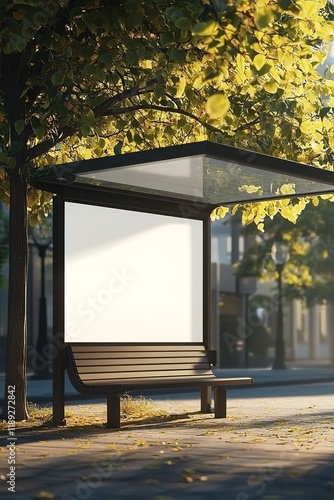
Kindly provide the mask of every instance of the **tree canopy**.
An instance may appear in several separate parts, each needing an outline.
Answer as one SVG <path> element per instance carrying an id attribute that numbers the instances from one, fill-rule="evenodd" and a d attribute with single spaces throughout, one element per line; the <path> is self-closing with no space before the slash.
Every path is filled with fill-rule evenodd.
<path id="1" fill-rule="evenodd" d="M 332 124 L 334 97 L 333 67 L 326 69 L 324 77 L 317 71 L 327 58 L 334 25 L 334 9 L 328 0 L 276 0 L 271 2 L 242 0 L 142 1 L 132 0 L 109 2 L 101 0 L 71 1 L 14 0 L 0 3 L 1 27 L 0 35 L 2 86 L 0 94 L 0 164 L 7 169 L 19 169 L 23 176 L 34 174 L 36 166 L 166 145 L 206 138 L 225 143 L 328 168 L 331 164 L 334 135 Z M 249 221 L 282 211 L 283 216 L 294 217 L 303 207 L 274 204 L 256 206 L 247 212 Z M 30 189 L 29 207 L 36 214 L 48 198 Z M 1 197 L 8 202 L 8 187 L 3 176 L 0 185 Z M 218 211 L 213 215 L 219 217 L 225 211 Z"/>

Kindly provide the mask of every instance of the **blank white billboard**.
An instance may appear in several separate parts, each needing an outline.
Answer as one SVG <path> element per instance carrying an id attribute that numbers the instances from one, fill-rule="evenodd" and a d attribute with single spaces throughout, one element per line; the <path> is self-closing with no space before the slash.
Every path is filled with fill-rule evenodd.
<path id="1" fill-rule="evenodd" d="M 65 342 L 203 342 L 203 221 L 75 203 L 65 202 Z"/>

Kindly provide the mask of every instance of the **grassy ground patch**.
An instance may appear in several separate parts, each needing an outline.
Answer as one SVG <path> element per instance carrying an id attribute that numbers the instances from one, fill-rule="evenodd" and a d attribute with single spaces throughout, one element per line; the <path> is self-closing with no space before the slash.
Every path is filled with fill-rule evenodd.
<path id="1" fill-rule="evenodd" d="M 136 421 L 165 416 L 167 412 L 159 408 L 153 401 L 142 396 L 134 397 L 126 393 L 121 399 L 121 418 L 127 421 L 136 420 Z M 90 405 L 81 410 L 79 405 L 74 409 L 66 409 L 65 415 L 67 427 L 75 427 L 88 425 L 92 426 L 103 427 L 106 421 L 106 405 L 101 404 L 97 405 Z M 28 408 L 29 420 L 16 422 L 16 428 L 37 427 L 48 427 L 52 426 L 52 408 L 49 406 L 40 406 L 31 402 L 27 403 Z M 7 422 L 3 420 L 0 423 L 0 429 L 7 429 Z"/>

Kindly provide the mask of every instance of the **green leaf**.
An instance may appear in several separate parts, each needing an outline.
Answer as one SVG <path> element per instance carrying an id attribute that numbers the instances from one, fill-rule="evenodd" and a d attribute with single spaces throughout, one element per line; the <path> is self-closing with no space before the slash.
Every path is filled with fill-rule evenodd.
<path id="1" fill-rule="evenodd" d="M 96 71 L 96 69 L 94 65 L 90 64 L 86 64 L 84 68 L 83 69 L 83 74 L 90 76 L 95 75 Z"/>
<path id="2" fill-rule="evenodd" d="M 185 29 L 190 28 L 190 22 L 188 18 L 184 17 L 180 17 L 174 21 L 175 26 L 181 29 Z"/>
<path id="3" fill-rule="evenodd" d="M 59 71 L 59 72 L 54 73 L 51 77 L 51 80 L 52 84 L 56 86 L 57 85 L 62 84 L 65 76 L 64 73 Z"/>
<path id="4" fill-rule="evenodd" d="M 115 155 L 120 154 L 122 153 L 123 141 L 120 141 L 115 145 L 114 150 Z"/>
<path id="5" fill-rule="evenodd" d="M 1 151 L 0 152 L 0 164 L 2 163 L 7 164 L 8 160 L 8 155 Z"/>
<path id="6" fill-rule="evenodd" d="M 139 0 L 126 0 L 124 7 L 126 12 L 130 13 L 138 11 L 138 9 L 140 4 L 141 3 L 137 1 Z"/>
<path id="7" fill-rule="evenodd" d="M 217 22 L 213 20 L 208 20 L 210 21 L 206 21 L 200 22 L 194 25 L 192 31 L 193 35 L 200 36 L 208 36 L 213 35 L 213 34 L 218 26 Z"/>
<path id="8" fill-rule="evenodd" d="M 259 71 L 258 69 L 258 75 L 261 76 L 269 72 L 272 68 L 272 66 L 271 65 L 266 63 Z"/>
<path id="9" fill-rule="evenodd" d="M 101 155 L 102 157 L 103 151 L 104 150 L 98 147 L 94 149 L 94 154 L 95 152 L 96 156 L 100 157 Z"/>
<path id="10" fill-rule="evenodd" d="M 221 118 L 225 116 L 228 111 L 230 107 L 230 103 L 228 97 L 224 94 L 218 93 L 209 97 L 206 104 L 206 111 L 210 118 L 215 119 Z"/>
<path id="11" fill-rule="evenodd" d="M 130 14 L 127 19 L 127 23 L 130 28 L 137 28 L 141 26 L 143 22 L 143 15 L 139 12 L 134 12 Z"/>
<path id="12" fill-rule="evenodd" d="M 164 93 L 165 89 L 162 85 L 155 85 L 154 90 L 154 94 L 157 99 L 160 99 Z"/>
<path id="13" fill-rule="evenodd" d="M 41 140 L 44 136 L 44 127 L 42 126 L 40 126 L 35 129 L 35 132 L 37 139 Z"/>
<path id="14" fill-rule="evenodd" d="M 84 59 L 86 60 L 91 59 L 94 54 L 94 50 L 92 47 L 88 46 L 82 46 L 79 51 L 79 55 Z"/>
<path id="15" fill-rule="evenodd" d="M 183 50 L 173 47 L 170 52 L 171 57 L 174 61 L 179 62 L 186 62 L 186 54 Z"/>
<path id="16" fill-rule="evenodd" d="M 292 0 L 278 0 L 278 4 L 283 10 L 287 10 L 298 11 L 299 9 L 297 3 Z"/>
<path id="17" fill-rule="evenodd" d="M 126 55 L 126 59 L 129 65 L 130 66 L 134 65 L 136 60 L 136 58 L 134 54 L 132 53 L 134 52 L 127 52 Z"/>
<path id="18" fill-rule="evenodd" d="M 255 14 L 254 15 L 254 20 L 256 27 L 258 30 L 262 30 L 266 28 L 271 22 L 273 19 L 274 15 L 272 9 L 271 9 L 267 7 L 263 7 L 261 8 L 256 10 Z"/>
<path id="19" fill-rule="evenodd" d="M 82 7 L 75 7 L 70 10 L 70 19 L 73 21 L 75 17 L 80 16 L 82 12 Z"/>
<path id="20" fill-rule="evenodd" d="M 329 107 L 325 107 L 321 109 L 320 109 L 319 113 L 322 120 L 330 111 L 332 109 Z"/>
<path id="21" fill-rule="evenodd" d="M 162 32 L 160 36 L 160 40 L 162 45 L 165 46 L 173 42 L 174 40 L 174 36 L 172 32 Z"/>
<path id="22" fill-rule="evenodd" d="M 99 61 L 100 61 L 105 64 L 106 69 L 110 69 L 113 65 L 114 60 L 112 56 L 108 53 L 104 53 L 99 57 Z"/>
<path id="23" fill-rule="evenodd" d="M 24 130 L 25 126 L 25 121 L 23 120 L 17 120 L 15 123 L 15 129 L 18 134 L 22 134 L 20 133 Z"/>
<path id="24" fill-rule="evenodd" d="M 86 121 L 88 125 L 92 125 L 95 120 L 95 115 L 93 110 L 89 110 L 86 116 Z"/>
<path id="25" fill-rule="evenodd" d="M 84 124 L 80 128 L 81 133 L 83 137 L 87 137 L 90 133 L 90 128 L 89 126 Z"/>

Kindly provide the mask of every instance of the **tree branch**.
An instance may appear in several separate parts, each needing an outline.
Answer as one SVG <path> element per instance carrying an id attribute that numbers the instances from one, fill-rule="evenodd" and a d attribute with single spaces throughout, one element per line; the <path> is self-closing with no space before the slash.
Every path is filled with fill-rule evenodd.
<path id="1" fill-rule="evenodd" d="M 108 99 L 103 103 L 94 109 L 94 113 L 96 117 L 106 116 L 105 112 L 110 108 L 116 104 L 121 102 L 129 98 L 137 95 L 144 92 L 151 91 L 157 83 L 164 83 L 163 77 L 158 77 L 148 81 L 144 87 L 137 86 L 130 89 L 125 90 L 122 92 Z"/>
<path id="2" fill-rule="evenodd" d="M 157 83 L 163 83 L 164 81 L 163 77 L 158 77 L 148 81 L 144 87 L 138 85 L 132 88 L 119 93 L 105 100 L 105 102 L 93 109 L 94 113 L 96 117 L 108 116 L 107 111 L 113 106 L 131 97 L 151 91 Z M 30 161 L 46 153 L 56 144 L 77 133 L 79 126 L 73 127 L 68 125 L 59 130 L 57 137 L 47 139 L 31 147 L 28 151 L 28 158 Z"/>
<path id="3" fill-rule="evenodd" d="M 109 108 L 104 114 L 104 116 L 116 116 L 120 114 L 130 113 L 134 111 L 144 110 L 144 109 L 161 111 L 166 113 L 170 112 L 175 113 L 186 116 L 196 121 L 204 127 L 212 132 L 217 133 L 223 135 L 223 132 L 218 128 L 204 121 L 194 114 L 190 112 L 184 110 L 180 108 L 167 107 L 163 106 L 155 105 L 154 104 L 150 105 L 139 104 L 137 105 L 119 108 Z"/>

